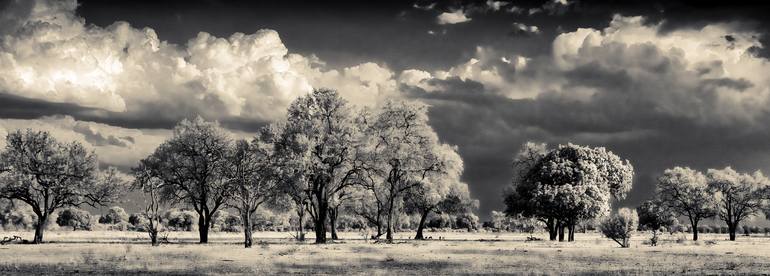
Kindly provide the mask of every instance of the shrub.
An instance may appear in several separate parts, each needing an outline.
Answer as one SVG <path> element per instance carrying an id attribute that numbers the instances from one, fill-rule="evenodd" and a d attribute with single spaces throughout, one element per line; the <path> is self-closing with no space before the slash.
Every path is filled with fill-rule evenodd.
<path id="1" fill-rule="evenodd" d="M 57 224 L 62 227 L 71 227 L 75 230 L 92 230 L 91 214 L 87 211 L 75 208 L 67 208 L 60 211 L 56 220 Z"/>
<path id="2" fill-rule="evenodd" d="M 18 204 L 11 200 L 3 200 L 0 203 L 0 225 L 6 230 L 24 230 L 33 229 L 37 220 L 37 217 L 30 206 L 25 204 Z"/>
<path id="3" fill-rule="evenodd" d="M 105 215 L 100 216 L 98 222 L 104 224 L 117 224 L 123 222 L 128 222 L 129 216 L 124 209 L 118 206 L 112 206 Z"/>
<path id="4" fill-rule="evenodd" d="M 193 211 L 187 210 L 171 209 L 166 211 L 162 217 L 165 224 L 169 229 L 180 231 L 190 231 L 194 230 L 197 223 L 198 217 L 197 213 Z"/>
<path id="5" fill-rule="evenodd" d="M 619 209 L 617 214 L 612 216 L 603 222 L 600 226 L 600 231 L 607 237 L 618 243 L 621 247 L 626 248 L 630 246 L 630 239 L 633 232 L 638 228 L 638 216 L 636 210 L 625 208 Z"/>
<path id="6" fill-rule="evenodd" d="M 126 221 L 124 221 L 117 223 L 108 225 L 107 230 L 116 231 L 126 231 L 130 230 L 133 226 Z"/>

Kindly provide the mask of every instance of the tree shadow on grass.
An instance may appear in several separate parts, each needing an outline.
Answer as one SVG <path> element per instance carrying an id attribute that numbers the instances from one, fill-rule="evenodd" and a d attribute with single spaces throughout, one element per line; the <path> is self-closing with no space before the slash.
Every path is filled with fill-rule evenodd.
<path id="1" fill-rule="evenodd" d="M 276 274 L 330 274 L 334 275 L 359 274 L 375 270 L 386 270 L 397 274 L 395 275 L 408 274 L 433 275 L 450 273 L 462 267 L 462 265 L 458 263 L 447 261 L 398 261 L 389 257 L 383 260 L 367 259 L 355 263 L 344 261 L 331 261 L 327 263 L 302 264 L 290 263 L 275 263 Z"/>

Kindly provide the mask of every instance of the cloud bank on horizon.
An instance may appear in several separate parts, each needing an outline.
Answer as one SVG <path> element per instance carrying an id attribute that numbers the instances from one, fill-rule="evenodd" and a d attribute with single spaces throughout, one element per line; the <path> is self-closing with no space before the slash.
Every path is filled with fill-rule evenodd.
<path id="1" fill-rule="evenodd" d="M 739 168 L 768 169 L 770 127 L 770 66 L 767 59 L 756 54 L 763 34 L 738 23 L 720 22 L 670 30 L 661 22 L 648 21 L 645 16 L 616 15 L 606 21 L 604 28 L 581 27 L 566 31 L 548 30 L 529 21 L 511 20 L 506 27 L 515 34 L 507 39 L 544 40 L 549 50 L 545 54 L 531 55 L 479 43 L 470 56 L 450 67 L 393 69 L 382 61 L 362 61 L 350 66 L 334 67 L 315 55 L 297 54 L 284 44 L 277 30 L 262 29 L 250 34 L 235 32 L 223 38 L 202 31 L 182 45 L 166 41 L 151 27 L 138 28 L 120 20 L 104 27 L 86 23 L 86 19 L 78 15 L 76 1 L 8 1 L 0 16 L 0 91 L 3 95 L 0 134 L 26 127 L 49 130 L 61 140 L 78 140 L 95 149 L 102 162 L 126 168 L 149 153 L 171 133 L 167 129 L 180 119 L 197 115 L 221 122 L 244 137 L 255 126 L 281 119 L 291 101 L 317 87 L 335 88 L 353 104 L 373 106 L 387 99 L 418 100 L 431 105 L 430 120 L 442 140 L 458 146 L 466 164 L 465 182 L 469 182 L 473 195 L 481 199 L 483 213 L 500 206 L 499 191 L 508 183 L 510 158 L 523 142 L 530 140 L 558 143 L 571 142 L 605 146 L 634 162 L 638 170 L 635 201 L 651 191 L 653 175 L 669 165 L 720 166 L 731 164 Z M 435 4 L 413 4 L 415 10 L 430 13 L 429 21 L 449 30 L 472 24 L 483 24 L 485 14 L 501 13 L 519 16 L 563 16 L 576 3 L 562 0 L 526 8 L 500 1 L 487 1 L 483 7 L 455 7 L 441 11 Z M 37 109 L 12 109 L 21 103 L 41 107 Z"/>

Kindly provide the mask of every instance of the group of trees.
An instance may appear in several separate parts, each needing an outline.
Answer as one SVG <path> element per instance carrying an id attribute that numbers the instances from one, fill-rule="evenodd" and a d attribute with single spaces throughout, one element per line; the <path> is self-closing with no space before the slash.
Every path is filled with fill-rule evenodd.
<path id="1" fill-rule="evenodd" d="M 253 216 L 260 206 L 296 210 L 298 238 L 304 239 L 302 223 L 307 216 L 312 221 L 316 243 L 324 243 L 330 227 L 333 240 L 337 238 L 336 229 L 340 213 L 353 210 L 377 230 L 376 238 L 385 233 L 387 240 L 392 240 L 398 216 L 408 214 L 418 214 L 422 217 L 416 238 L 423 238 L 422 230 L 428 215 L 438 212 L 460 213 L 469 211 L 475 204 L 470 198 L 466 184 L 459 180 L 464 166 L 455 148 L 440 142 L 428 123 L 425 106 L 404 102 L 388 102 L 378 108 L 356 110 L 332 90 L 320 89 L 295 100 L 288 109 L 286 120 L 265 126 L 250 140 L 232 140 L 229 133 L 214 122 L 208 122 L 200 118 L 180 122 L 175 128 L 172 136 L 133 169 L 136 188 L 144 192 L 147 203 L 148 233 L 152 236 L 163 206 L 180 205 L 190 206 L 197 214 L 200 243 L 206 243 L 214 214 L 223 208 L 231 208 L 238 211 L 243 226 L 245 247 L 250 247 Z"/>
<path id="2" fill-rule="evenodd" d="M 740 223 L 746 219 L 756 215 L 764 208 L 768 208 L 767 201 L 770 197 L 770 180 L 759 171 L 750 174 L 738 172 L 729 167 L 722 169 L 710 169 L 705 173 L 685 167 L 677 167 L 665 170 L 658 180 L 655 198 L 642 204 L 638 209 L 642 224 L 654 231 L 663 227 L 667 227 L 676 222 L 676 217 L 684 217 L 690 222 L 694 240 L 698 239 L 698 226 L 701 221 L 715 216 L 726 223 L 730 240 L 735 240 Z"/>
<path id="3" fill-rule="evenodd" d="M 686 167 L 676 167 L 664 171 L 657 181 L 655 197 L 643 203 L 635 210 L 621 208 L 614 216 L 609 216 L 612 201 L 623 198 L 631 188 L 633 168 L 629 162 L 602 148 L 593 148 L 570 144 L 548 149 L 546 145 L 528 142 L 515 157 L 514 166 L 515 174 L 512 188 L 505 195 L 507 223 L 527 218 L 536 219 L 547 229 L 551 240 L 564 240 L 564 228 L 569 230 L 568 240 L 572 242 L 576 223 L 589 220 L 601 220 L 599 230 L 625 248 L 633 232 L 639 227 L 653 231 L 653 244 L 657 239 L 658 230 L 676 225 L 680 217 L 686 218 L 691 226 L 694 241 L 698 239 L 698 225 L 702 220 L 716 216 L 727 224 L 730 240 L 735 240 L 740 223 L 767 207 L 767 201 L 770 197 L 770 180 L 759 171 L 751 174 L 738 172 L 729 167 L 722 169 L 709 169 L 705 174 Z M 497 227 L 506 221 L 493 213 L 493 224 Z"/>

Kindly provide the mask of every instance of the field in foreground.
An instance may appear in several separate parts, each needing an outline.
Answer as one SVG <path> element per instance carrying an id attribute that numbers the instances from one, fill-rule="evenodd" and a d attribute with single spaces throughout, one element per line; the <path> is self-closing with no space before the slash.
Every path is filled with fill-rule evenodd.
<path id="1" fill-rule="evenodd" d="M 753 237 L 741 237 L 735 242 L 726 241 L 727 235 L 704 234 L 700 242 L 677 242 L 683 235 L 665 236 L 660 246 L 652 247 L 642 244 L 646 234 L 637 236 L 631 248 L 621 248 L 596 234 L 578 234 L 576 243 L 564 243 L 545 241 L 525 242 L 526 235 L 486 233 L 428 233 L 435 239 L 427 241 L 398 240 L 393 244 L 378 244 L 361 240 L 359 233 L 344 233 L 342 241 L 324 245 L 291 242 L 287 233 L 255 233 L 259 243 L 249 250 L 237 244 L 242 236 L 235 233 L 213 233 L 211 245 L 194 244 L 195 233 L 173 233 L 168 239 L 175 243 L 154 247 L 144 244 L 144 234 L 132 232 L 47 232 L 49 243 L 40 245 L 25 245 L 17 244 L 0 246 L 0 274 L 64 274 L 83 273 L 100 275 L 109 274 L 172 274 L 187 275 L 210 274 L 348 274 L 392 275 L 417 274 L 424 275 L 447 274 L 611 274 L 615 275 L 638 274 L 761 274 L 770 271 L 770 238 L 761 236 Z M 2 236 L 19 233 L 3 232 Z M 32 233 L 20 233 L 26 237 Z M 438 236 L 449 240 L 437 240 Z"/>

